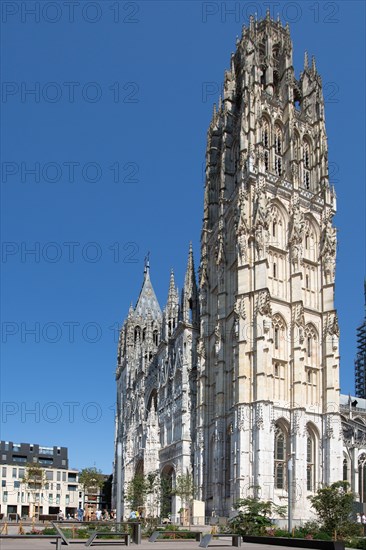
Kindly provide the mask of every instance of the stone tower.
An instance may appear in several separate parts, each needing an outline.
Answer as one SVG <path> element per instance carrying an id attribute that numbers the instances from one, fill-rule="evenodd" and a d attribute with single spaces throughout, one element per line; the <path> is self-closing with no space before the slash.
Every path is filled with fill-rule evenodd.
<path id="1" fill-rule="evenodd" d="M 129 483 L 136 474 L 144 474 L 157 468 L 159 443 L 158 436 L 158 426 L 156 412 L 156 399 L 150 399 L 147 395 L 147 373 L 150 365 L 156 354 L 161 336 L 162 326 L 162 313 L 151 283 L 149 261 L 145 264 L 143 284 L 135 308 L 131 305 L 126 319 L 120 332 L 118 347 L 116 378 L 117 384 L 116 441 L 120 441 L 122 445 L 122 484 L 125 493 Z M 115 470 L 115 480 L 117 475 Z"/>
<path id="2" fill-rule="evenodd" d="M 193 446 L 195 423 L 196 395 L 196 351 L 199 325 L 198 294 L 194 266 L 192 246 L 190 246 L 184 284 L 180 300 L 173 273 L 171 272 L 166 307 L 162 313 L 151 283 L 149 263 L 145 265 L 143 285 L 135 308 L 131 307 L 120 332 L 116 373 L 117 389 L 117 406 L 115 439 L 116 449 L 113 496 L 115 506 L 117 497 L 116 482 L 118 477 L 117 444 L 121 443 L 122 457 L 122 513 L 127 518 L 131 508 L 126 498 L 130 483 L 137 474 L 156 476 L 156 494 L 149 494 L 143 513 L 155 516 L 161 512 L 159 492 L 159 477 L 165 478 L 167 508 L 165 514 L 169 512 L 176 516 L 181 506 L 179 499 L 170 494 L 178 476 L 193 474 Z"/>
<path id="3" fill-rule="evenodd" d="M 209 127 L 206 157 L 206 178 L 198 289 L 191 246 L 181 298 L 171 272 L 166 308 L 162 313 L 152 287 L 147 264 L 142 289 L 135 308 L 131 307 L 121 331 L 118 349 L 116 439 L 122 449 L 122 483 L 124 494 L 136 473 L 157 473 L 173 488 L 178 475 L 193 474 L 197 501 L 205 502 L 205 515 L 229 516 L 237 500 L 254 494 L 283 505 L 290 494 L 293 520 L 311 517 L 308 497 L 318 486 L 342 479 L 342 435 L 339 412 L 339 332 L 334 300 L 336 233 L 332 220 L 336 210 L 336 198 L 328 177 L 328 154 L 321 78 L 313 58 L 309 65 L 307 53 L 298 79 L 293 70 L 291 32 L 268 15 L 261 21 L 250 20 L 249 28 L 244 28 L 224 80 L 224 90 Z M 165 503 L 175 522 L 181 502 L 167 493 Z M 292 471 L 294 484 L 289 483 L 288 470 Z M 124 517 L 129 510 L 124 500 Z"/>
<path id="4" fill-rule="evenodd" d="M 268 13 L 264 20 L 256 21 L 251 17 L 249 28 L 244 27 L 229 69 L 225 74 L 223 95 L 214 111 L 208 132 L 203 227 L 201 236 L 200 291 L 200 338 L 198 344 L 197 402 L 195 454 L 195 482 L 201 499 L 206 501 L 206 514 L 229 515 L 236 500 L 256 493 L 279 504 L 288 496 L 287 472 L 291 456 L 294 483 L 291 489 L 294 519 L 309 515 L 308 495 L 320 484 L 341 479 L 342 444 L 339 412 L 339 333 L 334 301 L 334 283 L 336 248 L 336 231 L 332 223 L 336 208 L 336 196 L 329 183 L 322 83 L 313 58 L 309 65 L 307 53 L 299 79 L 295 77 L 289 27 L 272 20 Z"/>

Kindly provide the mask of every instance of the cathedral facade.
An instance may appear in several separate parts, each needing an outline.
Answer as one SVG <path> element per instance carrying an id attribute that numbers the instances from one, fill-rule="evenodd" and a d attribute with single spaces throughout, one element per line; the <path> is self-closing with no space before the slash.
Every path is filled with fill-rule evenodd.
<path id="1" fill-rule="evenodd" d="M 191 247 L 181 298 L 171 276 L 167 302 L 163 312 L 157 302 L 146 263 L 142 289 L 135 308 L 131 307 L 120 334 L 116 375 L 117 389 L 116 442 L 122 450 L 121 473 L 123 495 L 136 473 L 156 472 L 171 479 L 172 487 L 178 475 L 192 474 L 196 500 L 204 503 L 206 515 L 229 516 L 237 499 L 253 495 L 284 505 L 291 491 L 294 519 L 310 517 L 308 496 L 321 484 L 342 479 L 342 430 L 339 412 L 339 331 L 334 302 L 336 231 L 331 221 L 336 211 L 336 196 L 329 183 L 322 83 L 313 58 L 310 64 L 307 55 L 299 79 L 294 74 L 290 30 L 268 16 L 259 22 L 252 18 L 242 34 L 225 75 L 223 93 L 208 129 L 203 226 L 201 236 L 201 253 L 197 284 Z M 171 514 L 177 514 L 179 503 L 174 496 L 171 503 Z M 123 514 L 128 513 L 128 504 L 123 500 Z M 294 483 L 287 483 L 290 467 Z"/>

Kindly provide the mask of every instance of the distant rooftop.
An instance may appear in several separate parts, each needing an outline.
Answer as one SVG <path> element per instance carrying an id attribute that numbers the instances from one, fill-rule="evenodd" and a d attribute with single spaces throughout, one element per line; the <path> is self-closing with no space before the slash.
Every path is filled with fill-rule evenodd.
<path id="1" fill-rule="evenodd" d="M 0 464 L 18 464 L 37 463 L 43 466 L 66 469 L 68 468 L 68 450 L 66 447 L 52 446 L 42 446 L 38 444 L 26 443 L 15 443 L 11 441 L 0 440 Z"/>
<path id="2" fill-rule="evenodd" d="M 366 399 L 361 398 L 354 396 L 342 394 L 340 396 L 340 405 L 343 406 L 349 406 L 350 402 L 351 404 L 357 402 L 356 406 L 355 404 L 354 406 L 358 409 L 365 409 L 365 413 L 366 411 Z"/>

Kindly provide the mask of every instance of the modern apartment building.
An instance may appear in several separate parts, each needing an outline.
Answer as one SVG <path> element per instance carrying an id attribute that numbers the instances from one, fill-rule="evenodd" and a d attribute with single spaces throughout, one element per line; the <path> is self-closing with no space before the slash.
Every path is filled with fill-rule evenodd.
<path id="1" fill-rule="evenodd" d="M 67 516 L 74 516 L 79 506 L 83 506 L 84 501 L 82 488 L 79 484 L 79 471 L 74 469 L 69 469 L 68 456 L 68 449 L 64 447 L 49 447 L 26 443 L 15 443 L 8 441 L 0 441 L 0 448 L 1 489 L 0 498 L 0 511 L 5 517 L 11 514 L 16 514 L 20 517 L 28 518 L 38 514 L 56 514 L 62 511 Z M 44 479 L 39 488 L 33 488 L 24 482 L 25 472 L 28 464 L 39 464 L 44 471 Z"/>

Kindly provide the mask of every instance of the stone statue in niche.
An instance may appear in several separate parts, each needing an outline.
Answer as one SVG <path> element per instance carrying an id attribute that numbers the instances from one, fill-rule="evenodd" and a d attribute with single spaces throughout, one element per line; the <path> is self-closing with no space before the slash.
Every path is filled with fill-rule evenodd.
<path id="1" fill-rule="evenodd" d="M 321 236 L 320 247 L 320 257 L 322 258 L 323 270 L 325 281 L 327 285 L 334 282 L 335 269 L 336 251 L 336 229 L 332 225 L 332 214 L 328 213 L 325 217 L 325 219 Z"/>
<path id="2" fill-rule="evenodd" d="M 301 263 L 303 250 L 302 247 L 302 243 L 304 235 L 305 224 L 305 220 L 304 215 L 300 208 L 299 201 L 298 197 L 296 197 L 293 203 L 292 208 L 292 214 L 290 222 L 289 231 L 289 242 L 291 257 L 292 265 L 297 269 L 299 268 Z"/>
<path id="3" fill-rule="evenodd" d="M 238 263 L 241 267 L 247 260 L 247 237 L 245 233 L 243 232 L 238 235 L 237 240 Z"/>

